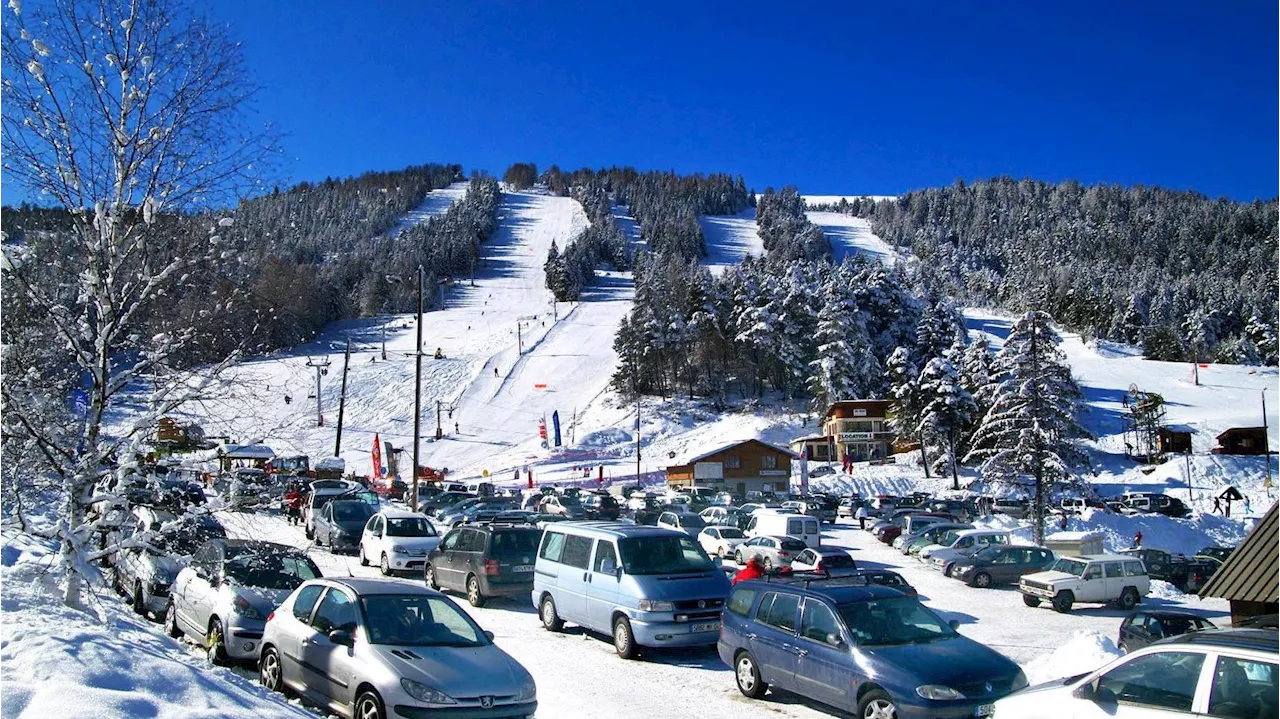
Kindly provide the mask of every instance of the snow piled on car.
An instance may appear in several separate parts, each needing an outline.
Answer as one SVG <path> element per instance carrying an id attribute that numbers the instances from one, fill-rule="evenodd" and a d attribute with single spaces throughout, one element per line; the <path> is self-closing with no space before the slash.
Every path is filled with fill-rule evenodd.
<path id="1" fill-rule="evenodd" d="M 1108 663 L 1122 654 L 1112 638 L 1091 630 L 1076 631 L 1071 638 L 1052 652 L 1026 664 L 1024 670 L 1029 683 L 1033 685 L 1089 672 L 1094 670 Z"/>

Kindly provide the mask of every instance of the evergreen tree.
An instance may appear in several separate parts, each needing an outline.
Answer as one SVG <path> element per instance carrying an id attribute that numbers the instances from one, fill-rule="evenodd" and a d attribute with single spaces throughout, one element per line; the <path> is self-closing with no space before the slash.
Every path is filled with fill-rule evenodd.
<path id="1" fill-rule="evenodd" d="M 857 313 L 851 299 L 846 295 L 836 283 L 828 282 L 824 289 L 822 306 L 819 312 L 816 336 L 818 357 L 809 364 L 812 369 L 809 385 L 815 411 L 821 412 L 838 400 L 859 397 L 853 376 L 858 363 L 846 337 Z"/>
<path id="2" fill-rule="evenodd" d="M 906 348 L 898 347 L 886 361 L 886 380 L 889 390 L 889 394 L 895 401 L 893 417 L 889 421 L 890 428 L 901 437 L 910 437 L 916 439 L 920 445 L 926 478 L 930 477 L 930 468 L 927 449 L 921 431 L 921 419 L 925 401 L 919 385 L 919 373 L 911 359 L 911 354 Z"/>
<path id="3" fill-rule="evenodd" d="M 1061 340 L 1051 325 L 1051 318 L 1045 312 L 1031 311 L 1018 320 L 997 356 L 996 364 L 1000 379 L 993 395 L 991 407 L 983 418 L 972 440 L 973 447 L 963 461 L 981 459 L 983 476 L 998 481 L 1012 482 L 1019 476 L 1031 476 L 1034 481 L 1034 542 L 1043 543 L 1046 500 L 1053 485 L 1068 478 L 1070 468 L 1085 462 L 1087 458 L 1074 440 L 1087 435 L 1076 419 L 1081 400 L 1081 393 L 1058 346 Z"/>
<path id="4" fill-rule="evenodd" d="M 919 433 L 930 445 L 936 471 L 940 473 L 950 470 L 953 480 L 953 489 L 958 490 L 957 457 L 960 445 L 976 414 L 977 406 L 972 396 L 964 387 L 959 374 L 949 359 L 936 357 L 928 363 L 918 379 L 919 390 L 923 404 L 920 414 Z"/>

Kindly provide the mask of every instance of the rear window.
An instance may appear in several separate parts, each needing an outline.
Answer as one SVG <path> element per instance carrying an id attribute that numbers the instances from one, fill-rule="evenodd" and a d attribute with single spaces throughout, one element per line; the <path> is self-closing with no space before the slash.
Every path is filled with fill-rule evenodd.
<path id="1" fill-rule="evenodd" d="M 540 531 L 499 531 L 493 533 L 490 543 L 490 554 L 495 558 L 505 558 L 515 556 L 531 556 L 537 548 L 540 535 Z"/>
<path id="2" fill-rule="evenodd" d="M 748 615 L 758 593 L 758 590 L 745 587 L 740 587 L 734 589 L 730 596 L 726 607 L 728 611 L 744 617 Z"/>
<path id="3" fill-rule="evenodd" d="M 1124 572 L 1125 576 L 1142 576 L 1147 574 L 1143 565 L 1140 562 L 1129 561 L 1123 562 Z"/>
<path id="4" fill-rule="evenodd" d="M 794 551 L 803 551 L 806 547 L 805 543 L 799 540 L 787 538 L 780 541 L 780 548 L 785 550 Z"/>
<path id="5" fill-rule="evenodd" d="M 846 554 L 836 554 L 832 555 L 825 555 L 820 559 L 821 563 L 824 567 L 831 568 L 854 567 L 856 564 L 853 558 Z"/>

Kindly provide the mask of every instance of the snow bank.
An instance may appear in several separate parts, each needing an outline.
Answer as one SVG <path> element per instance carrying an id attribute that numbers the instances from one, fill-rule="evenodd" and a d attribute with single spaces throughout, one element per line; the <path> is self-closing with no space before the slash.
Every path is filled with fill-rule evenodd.
<path id="1" fill-rule="evenodd" d="M 159 719 L 244 718 L 315 718 L 312 714 L 267 693 L 250 680 L 231 671 L 211 667 L 174 640 L 164 636 L 158 626 L 127 613 L 115 597 L 105 597 L 95 603 L 96 616 L 64 607 L 56 596 L 51 549 L 25 537 L 7 537 L 3 555 L 4 596 L 0 603 L 4 619 L 0 632 L 0 662 L 3 666 L 4 701 L 0 716 L 4 719 L 43 719 L 49 717 L 93 716 L 97 719 L 152 717 Z"/>
<path id="2" fill-rule="evenodd" d="M 1025 665 L 1024 670 L 1029 683 L 1033 685 L 1092 671 L 1108 663 L 1122 654 L 1112 639 L 1096 631 L 1075 631 L 1072 638 L 1049 654 L 1034 660 Z"/>

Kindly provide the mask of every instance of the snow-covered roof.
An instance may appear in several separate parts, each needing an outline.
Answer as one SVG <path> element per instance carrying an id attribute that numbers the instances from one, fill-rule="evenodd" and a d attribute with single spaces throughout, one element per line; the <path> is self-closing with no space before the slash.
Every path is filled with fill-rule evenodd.
<path id="1" fill-rule="evenodd" d="M 322 471 L 328 471 L 345 472 L 345 459 L 338 457 L 329 457 L 318 460 L 315 466 L 315 470 Z"/>
<path id="2" fill-rule="evenodd" d="M 825 435 L 811 435 L 792 439 L 790 443 L 793 444 L 809 441 L 827 441 L 831 438 Z"/>
<path id="3" fill-rule="evenodd" d="M 269 460 L 275 457 L 274 451 L 269 447 L 263 444 L 245 445 L 238 445 L 228 444 L 219 449 L 220 456 L 230 459 L 260 459 Z"/>
<path id="4" fill-rule="evenodd" d="M 767 443 L 761 440 L 752 438 L 752 439 L 741 440 L 730 443 L 679 462 L 683 465 L 696 463 L 716 454 L 720 453 L 741 445 L 752 442 L 760 444 L 792 458 L 799 458 L 798 454 L 790 450 Z"/>
<path id="5" fill-rule="evenodd" d="M 1046 540 L 1070 542 L 1076 542 L 1088 539 L 1099 538 L 1105 539 L 1105 534 L 1097 531 L 1086 532 L 1082 531 L 1066 531 L 1052 534 L 1045 537 Z"/>

